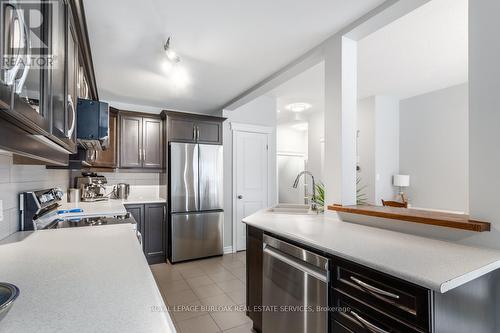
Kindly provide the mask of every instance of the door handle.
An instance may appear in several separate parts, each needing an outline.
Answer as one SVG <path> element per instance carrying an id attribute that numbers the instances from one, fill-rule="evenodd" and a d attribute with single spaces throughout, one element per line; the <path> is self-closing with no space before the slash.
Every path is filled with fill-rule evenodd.
<path id="1" fill-rule="evenodd" d="M 242 198 L 243 200 L 243 196 L 242 195 L 238 195 L 237 198 L 241 200 Z"/>

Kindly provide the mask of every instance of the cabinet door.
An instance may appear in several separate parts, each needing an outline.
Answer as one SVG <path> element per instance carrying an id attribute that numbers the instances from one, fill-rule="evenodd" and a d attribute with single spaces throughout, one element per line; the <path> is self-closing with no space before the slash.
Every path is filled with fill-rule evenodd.
<path id="1" fill-rule="evenodd" d="M 169 126 L 168 131 L 169 141 L 185 142 L 192 143 L 196 142 L 196 128 L 194 120 L 190 119 L 174 118 L 169 118 Z"/>
<path id="2" fill-rule="evenodd" d="M 163 148 L 163 141 L 162 120 L 158 118 L 151 118 L 143 117 L 143 144 L 142 142 L 143 149 L 142 154 L 143 164 L 143 168 L 162 168 Z"/>
<path id="3" fill-rule="evenodd" d="M 196 123 L 197 129 L 197 140 L 199 143 L 218 144 L 222 144 L 222 123 L 213 121 L 200 121 Z"/>
<path id="4" fill-rule="evenodd" d="M 142 245 L 144 251 L 144 205 L 125 205 L 126 210 L 133 216 L 137 223 L 137 229 L 142 235 L 143 242 Z"/>
<path id="5" fill-rule="evenodd" d="M 120 115 L 120 140 L 119 144 L 120 158 L 120 168 L 142 168 L 142 133 L 143 129 L 142 122 L 142 117 L 137 117 L 126 115 Z"/>
<path id="6" fill-rule="evenodd" d="M 247 288 L 246 293 L 248 310 L 247 315 L 253 320 L 253 328 L 258 332 L 262 332 L 262 311 L 259 309 L 262 305 L 262 295 L 263 257 L 263 233 L 261 230 L 248 226 L 247 227 L 247 249 L 246 254 L 247 270 L 246 274 Z"/>
<path id="7" fill-rule="evenodd" d="M 76 144 L 76 106 L 78 95 L 77 89 L 78 67 L 78 51 L 79 53 L 77 38 L 72 16 L 68 11 L 68 31 L 67 54 L 67 85 L 66 108 L 66 121 L 65 119 L 66 131 L 70 143 Z M 69 5 L 68 7 L 67 6 L 69 12 Z"/>
<path id="8" fill-rule="evenodd" d="M 145 225 L 144 223 L 145 254 L 149 264 L 165 262 L 166 258 L 166 204 L 147 204 L 145 207 Z"/>
<path id="9" fill-rule="evenodd" d="M 66 137 L 66 127 L 65 123 L 66 117 L 66 40 L 67 33 L 66 24 L 66 6 L 63 0 L 57 1 L 57 17 L 51 16 L 51 39 L 50 46 L 53 57 L 53 61 L 50 70 L 50 95 L 52 114 L 52 134 L 57 137 L 63 139 Z"/>
<path id="10" fill-rule="evenodd" d="M 116 168 L 117 164 L 117 137 L 118 133 L 117 129 L 118 117 L 116 112 L 110 111 L 109 116 L 109 145 L 107 149 L 102 151 L 96 151 L 97 156 L 93 166 L 99 167 Z"/>

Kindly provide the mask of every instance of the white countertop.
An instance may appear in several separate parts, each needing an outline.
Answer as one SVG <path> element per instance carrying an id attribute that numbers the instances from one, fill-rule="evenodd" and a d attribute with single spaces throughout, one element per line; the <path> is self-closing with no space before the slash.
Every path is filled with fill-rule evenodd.
<path id="1" fill-rule="evenodd" d="M 46 230 L 31 233 L 17 233 L 3 241 L 0 247 L 0 276 L 2 281 L 12 283 L 19 287 L 20 294 L 10 311 L 0 324 L 0 332 L 169 332 L 176 332 L 171 319 L 166 311 L 153 311 L 152 307 L 166 308 L 135 234 L 130 224 L 108 226 Z M 28 234 L 25 239 L 15 242 L 16 238 Z"/>
<path id="2" fill-rule="evenodd" d="M 490 249 L 468 246 L 376 228 L 337 220 L 323 215 L 307 215 L 274 213 L 264 210 L 243 219 L 244 223 L 312 247 L 327 253 L 341 257 L 442 293 L 446 292 L 499 268 L 500 264 L 500 251 Z"/>
<path id="3" fill-rule="evenodd" d="M 168 201 L 164 198 L 158 197 L 138 196 L 134 196 L 136 197 L 130 197 L 127 199 L 122 200 L 118 199 L 110 199 L 113 200 L 120 201 L 124 204 L 139 204 L 160 203 L 165 203 Z"/>
<path id="4" fill-rule="evenodd" d="M 80 208 L 84 211 L 81 213 L 76 213 L 64 214 L 63 216 L 69 217 L 74 216 L 108 216 L 125 214 L 127 212 L 124 205 L 135 204 L 164 203 L 166 203 L 166 199 L 159 197 L 132 197 L 126 200 L 116 199 L 110 199 L 106 201 L 86 202 L 62 202 L 57 210 L 67 210 L 76 208 Z"/>

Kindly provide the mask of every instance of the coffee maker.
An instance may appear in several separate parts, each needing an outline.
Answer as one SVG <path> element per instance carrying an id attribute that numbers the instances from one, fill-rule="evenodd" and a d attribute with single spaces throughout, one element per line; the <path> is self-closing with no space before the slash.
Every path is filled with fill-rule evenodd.
<path id="1" fill-rule="evenodd" d="M 75 177 L 75 187 L 80 190 L 81 197 L 81 201 L 87 202 L 91 202 L 108 200 L 108 196 L 106 196 L 105 191 L 105 185 L 107 184 L 107 180 L 105 177 L 92 172 L 82 172 L 82 175 L 78 177 Z"/>

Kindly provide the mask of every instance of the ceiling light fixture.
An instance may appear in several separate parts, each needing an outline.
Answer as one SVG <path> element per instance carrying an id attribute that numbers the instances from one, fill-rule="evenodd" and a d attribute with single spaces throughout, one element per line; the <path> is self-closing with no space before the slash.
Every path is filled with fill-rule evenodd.
<path id="1" fill-rule="evenodd" d="M 180 58 L 178 54 L 172 49 L 170 45 L 171 37 L 169 37 L 166 42 L 164 46 L 164 49 L 167 57 L 172 63 L 176 63 L 180 62 Z"/>
<path id="2" fill-rule="evenodd" d="M 300 102 L 298 103 L 292 103 L 285 106 L 286 109 L 291 111 L 294 112 L 302 112 L 307 110 L 311 108 L 312 106 L 311 104 L 307 103 Z"/>

